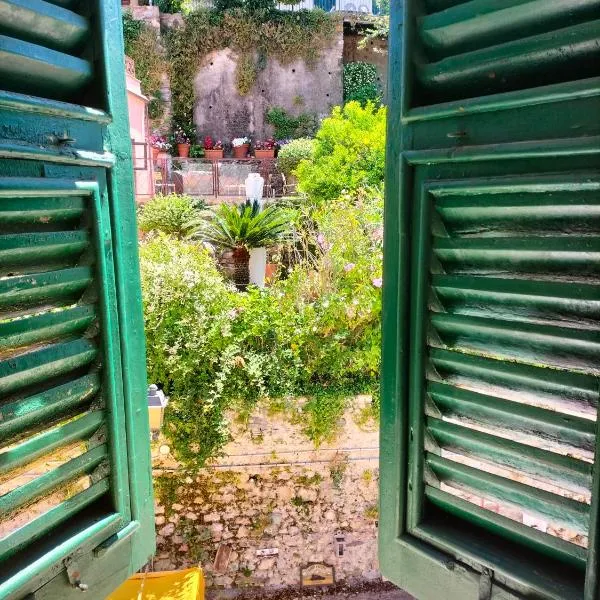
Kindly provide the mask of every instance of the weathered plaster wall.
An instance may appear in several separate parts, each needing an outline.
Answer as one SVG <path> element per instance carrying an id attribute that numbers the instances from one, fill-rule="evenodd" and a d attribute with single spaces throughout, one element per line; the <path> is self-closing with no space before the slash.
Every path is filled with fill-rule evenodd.
<path id="1" fill-rule="evenodd" d="M 156 571 L 201 564 L 210 585 L 219 588 L 258 586 L 277 587 L 298 585 L 302 566 L 316 562 L 334 566 L 336 581 L 351 583 L 379 580 L 376 544 L 378 513 L 378 432 L 372 422 L 364 422 L 362 408 L 366 399 L 358 398 L 340 423 L 340 431 L 335 440 L 316 450 L 297 426 L 291 425 L 284 419 L 259 412 L 251 419 L 249 427 L 239 426 L 233 430 L 235 441 L 226 448 L 226 455 L 214 466 L 192 477 L 178 470 L 164 445 L 156 444 L 154 451 L 155 480 L 157 491 L 156 517 L 158 549 L 154 565 Z M 343 556 L 339 556 L 334 538 L 337 533 L 344 536 Z M 265 551 L 275 552 L 273 556 L 260 556 Z"/>
<path id="2" fill-rule="evenodd" d="M 302 60 L 284 66 L 274 59 L 268 59 L 265 68 L 259 72 L 254 88 L 246 96 L 240 96 L 236 90 L 235 73 L 238 57 L 232 50 L 222 50 L 211 53 L 201 63 L 195 79 L 195 93 L 196 97 L 194 118 L 200 136 L 210 135 L 216 138 L 227 140 L 249 134 L 256 138 L 264 138 L 272 135 L 272 129 L 264 120 L 265 111 L 275 106 L 281 107 L 291 114 L 314 113 L 322 117 L 328 114 L 333 106 L 342 103 L 342 70 L 343 34 L 341 26 L 331 47 L 324 52 L 317 65 L 311 69 Z"/>

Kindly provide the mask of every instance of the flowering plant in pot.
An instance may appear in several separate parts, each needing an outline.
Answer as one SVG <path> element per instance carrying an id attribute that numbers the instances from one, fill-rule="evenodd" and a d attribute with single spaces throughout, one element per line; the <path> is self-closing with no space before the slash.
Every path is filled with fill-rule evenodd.
<path id="1" fill-rule="evenodd" d="M 187 158 L 189 155 L 191 144 L 190 138 L 183 128 L 179 126 L 173 130 L 173 139 L 176 146 L 177 146 L 178 156 L 182 158 Z"/>
<path id="2" fill-rule="evenodd" d="M 205 136 L 203 144 L 204 148 L 204 152 L 205 158 L 211 160 L 215 160 L 222 159 L 224 154 L 223 144 L 220 140 L 215 142 L 211 136 Z"/>
<path id="3" fill-rule="evenodd" d="M 277 142 L 273 138 L 269 138 L 264 141 L 257 141 L 254 145 L 255 157 L 258 159 L 270 159 L 275 158 L 275 154 L 277 147 Z"/>
<path id="4" fill-rule="evenodd" d="M 170 152 L 173 146 L 167 141 L 166 137 L 160 134 L 155 132 L 149 138 L 149 142 L 151 146 L 152 150 L 152 156 L 155 162 L 158 156 L 161 152 Z"/>
<path id="5" fill-rule="evenodd" d="M 248 154 L 250 147 L 250 139 L 247 137 L 241 137 L 239 138 L 234 138 L 231 142 L 233 153 L 233 157 L 238 159 L 245 158 Z"/>

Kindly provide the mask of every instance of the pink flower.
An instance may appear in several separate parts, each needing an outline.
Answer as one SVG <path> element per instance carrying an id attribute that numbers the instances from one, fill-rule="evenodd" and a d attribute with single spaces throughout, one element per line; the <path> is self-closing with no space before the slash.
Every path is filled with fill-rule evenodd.
<path id="1" fill-rule="evenodd" d="M 347 272 L 349 272 L 354 269 L 355 265 L 354 263 L 347 263 L 344 267 L 344 271 Z"/>
<path id="2" fill-rule="evenodd" d="M 382 286 L 383 281 L 382 278 L 373 278 L 372 281 L 373 286 L 377 288 L 381 288 Z"/>
<path id="3" fill-rule="evenodd" d="M 321 232 L 317 237 L 317 242 L 320 248 L 323 252 L 327 252 L 331 247 L 330 243 L 326 241 L 324 236 Z"/>

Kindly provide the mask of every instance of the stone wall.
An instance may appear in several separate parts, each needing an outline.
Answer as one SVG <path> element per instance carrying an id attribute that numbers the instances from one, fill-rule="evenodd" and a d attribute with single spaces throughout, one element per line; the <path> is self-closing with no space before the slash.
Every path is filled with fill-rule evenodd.
<path id="1" fill-rule="evenodd" d="M 212 467 L 192 477 L 178 469 L 165 443 L 157 442 L 153 449 L 156 496 L 156 519 L 158 549 L 154 564 L 154 570 L 165 570 L 201 564 L 209 585 L 217 589 L 246 588 L 253 586 L 279 587 L 298 586 L 302 568 L 312 563 L 320 563 L 334 568 L 336 581 L 351 584 L 380 580 L 377 558 L 378 492 L 378 433 L 374 423 L 364 419 L 364 404 L 368 399 L 358 397 L 339 425 L 339 431 L 334 440 L 316 450 L 297 426 L 289 424 L 284 418 L 269 416 L 265 410 L 254 415 L 247 426 L 234 426 L 234 442 L 228 445 L 224 456 Z"/>
<path id="2" fill-rule="evenodd" d="M 230 49 L 215 51 L 206 56 L 200 64 L 195 80 L 195 101 L 194 120 L 200 136 L 210 135 L 214 138 L 226 140 L 247 135 L 262 139 L 273 135 L 273 130 L 265 121 L 265 112 L 272 107 L 281 107 L 290 114 L 296 116 L 302 113 L 315 113 L 321 118 L 329 114 L 332 107 L 342 103 L 342 68 L 343 32 L 340 26 L 333 44 L 322 55 L 315 67 L 311 68 L 302 60 L 284 66 L 273 58 L 268 58 L 265 67 L 259 72 L 255 85 L 247 95 L 241 96 L 237 91 L 235 73 L 239 56 Z"/>

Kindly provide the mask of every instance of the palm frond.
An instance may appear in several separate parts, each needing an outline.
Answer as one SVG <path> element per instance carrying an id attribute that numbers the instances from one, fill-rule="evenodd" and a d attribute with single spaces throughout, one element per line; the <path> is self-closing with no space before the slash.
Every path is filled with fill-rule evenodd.
<path id="1" fill-rule="evenodd" d="M 232 248 L 243 246 L 249 249 L 254 248 L 271 246 L 291 238 L 294 219 L 291 210 L 275 206 L 269 206 L 261 212 L 258 203 L 247 202 L 239 207 L 222 205 L 218 208 L 210 219 L 197 220 L 189 225 L 193 231 L 192 236 L 222 248 Z"/>

